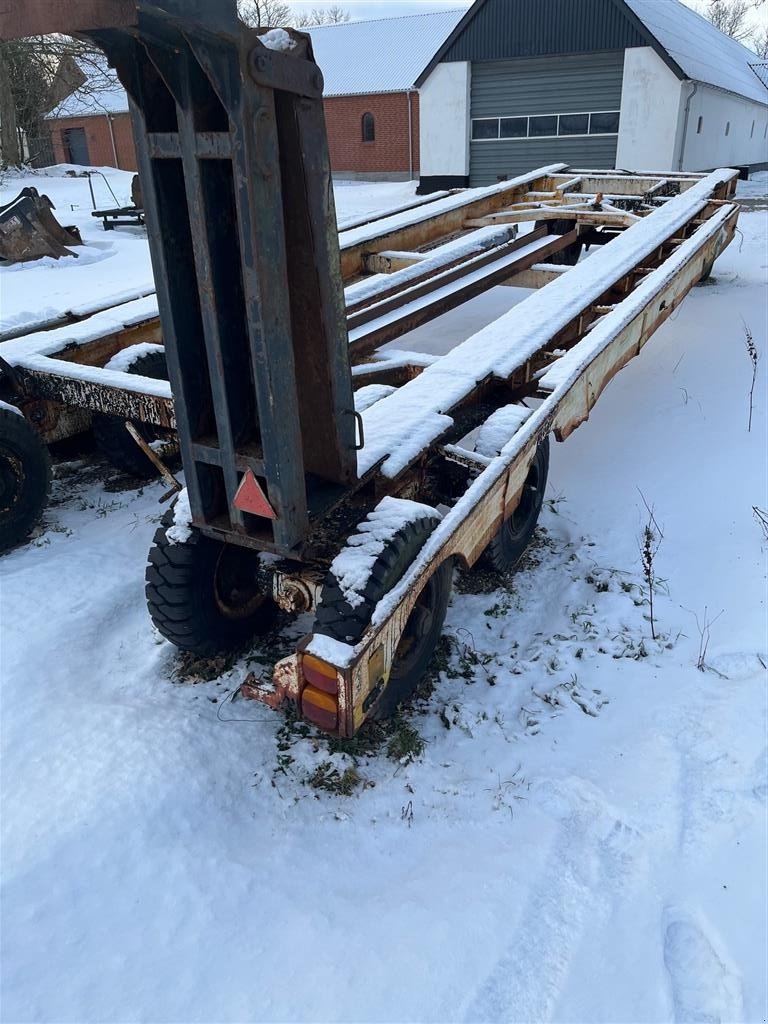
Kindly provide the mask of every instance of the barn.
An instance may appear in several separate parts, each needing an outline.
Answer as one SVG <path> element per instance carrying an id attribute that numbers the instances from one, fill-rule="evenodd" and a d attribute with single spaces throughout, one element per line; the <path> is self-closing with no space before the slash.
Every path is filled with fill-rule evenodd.
<path id="1" fill-rule="evenodd" d="M 416 81 L 420 92 L 420 193 L 448 187 L 488 185 L 534 167 L 560 162 L 579 167 L 673 170 L 703 170 L 725 165 L 753 169 L 768 167 L 768 93 L 757 56 L 676 0 L 475 0 Z"/>
<path id="2" fill-rule="evenodd" d="M 324 104 L 333 173 L 342 179 L 406 180 L 419 176 L 419 95 L 415 85 L 416 79 L 461 19 L 464 10 L 455 10 L 331 25 L 310 29 L 315 57 L 324 74 Z M 136 169 L 127 95 L 115 78 L 113 86 L 97 92 L 74 93 L 48 116 L 56 162 Z"/>

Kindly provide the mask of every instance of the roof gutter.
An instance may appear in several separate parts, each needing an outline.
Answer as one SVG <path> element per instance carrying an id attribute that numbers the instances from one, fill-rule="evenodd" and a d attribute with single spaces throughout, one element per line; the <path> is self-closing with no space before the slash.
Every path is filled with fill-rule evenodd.
<path id="1" fill-rule="evenodd" d="M 697 81 L 687 80 L 688 84 L 692 84 L 693 88 L 689 93 L 686 101 L 683 124 L 679 158 L 677 170 L 682 171 L 683 167 L 690 111 L 691 102 L 698 90 L 699 83 Z"/>
<path id="2" fill-rule="evenodd" d="M 411 97 L 415 90 L 409 88 L 406 93 L 406 97 L 408 108 L 408 136 L 409 158 L 409 181 L 413 180 L 414 174 L 413 126 L 412 123 L 412 104 Z"/>

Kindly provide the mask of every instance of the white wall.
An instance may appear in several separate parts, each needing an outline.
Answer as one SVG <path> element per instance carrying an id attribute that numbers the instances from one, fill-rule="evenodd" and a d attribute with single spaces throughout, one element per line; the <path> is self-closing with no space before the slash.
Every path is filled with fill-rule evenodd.
<path id="1" fill-rule="evenodd" d="M 448 62 L 437 65 L 420 89 L 420 177 L 457 175 L 464 176 L 469 175 L 470 89 L 471 66 L 469 62 Z"/>
<path id="2" fill-rule="evenodd" d="M 699 83 L 691 99 L 683 155 L 683 170 L 702 170 L 736 165 L 741 166 L 768 162 L 768 106 L 733 95 Z M 686 83 L 686 95 L 692 91 L 694 85 Z"/>
<path id="3" fill-rule="evenodd" d="M 647 170 L 670 171 L 676 169 L 676 162 L 679 151 L 677 144 L 680 127 L 683 90 L 681 82 L 650 46 L 626 49 L 622 84 L 621 109 L 616 161 L 616 167 L 629 170 Z"/>

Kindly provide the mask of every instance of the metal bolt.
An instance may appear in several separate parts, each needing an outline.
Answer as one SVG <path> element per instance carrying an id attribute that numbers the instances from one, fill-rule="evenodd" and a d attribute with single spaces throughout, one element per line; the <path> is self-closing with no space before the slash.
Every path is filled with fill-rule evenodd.
<path id="1" fill-rule="evenodd" d="M 262 54 L 254 54 L 253 59 L 253 66 L 255 71 L 263 73 L 268 69 L 268 60 L 266 56 Z"/>

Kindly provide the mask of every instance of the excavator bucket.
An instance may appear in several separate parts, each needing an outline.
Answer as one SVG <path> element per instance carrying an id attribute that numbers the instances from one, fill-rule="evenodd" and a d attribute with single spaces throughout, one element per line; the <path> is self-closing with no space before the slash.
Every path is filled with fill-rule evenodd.
<path id="1" fill-rule="evenodd" d="M 34 260 L 46 256 L 57 259 L 63 256 L 78 257 L 69 247 L 83 245 L 79 230 L 74 226 L 64 227 L 57 221 L 52 211 L 54 207 L 49 198 L 38 193 L 37 189 L 29 187 L 23 189 L 11 203 L 0 207 L 0 262 L 11 263 Z"/>

